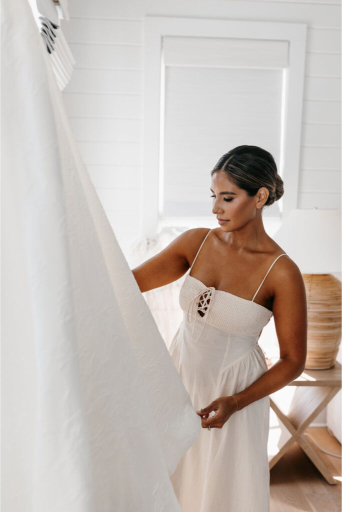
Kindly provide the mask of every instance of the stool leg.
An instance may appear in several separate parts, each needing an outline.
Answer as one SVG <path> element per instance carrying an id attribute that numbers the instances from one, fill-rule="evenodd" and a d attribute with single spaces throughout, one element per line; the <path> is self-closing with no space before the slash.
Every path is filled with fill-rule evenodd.
<path id="1" fill-rule="evenodd" d="M 330 485 L 336 485 L 337 481 L 333 477 L 325 464 L 315 450 L 307 440 L 304 436 L 299 436 L 297 440 L 298 443 L 303 450 L 312 462 Z"/>
<path id="2" fill-rule="evenodd" d="M 280 448 L 278 453 L 269 461 L 269 470 L 273 467 L 289 448 L 296 441 L 330 485 L 334 485 L 337 483 L 320 456 L 302 434 L 305 430 L 338 392 L 341 388 L 337 386 L 298 386 L 293 396 L 289 412 L 285 414 L 274 400 L 270 396 L 270 403 L 271 407 L 291 435 L 290 439 Z"/>

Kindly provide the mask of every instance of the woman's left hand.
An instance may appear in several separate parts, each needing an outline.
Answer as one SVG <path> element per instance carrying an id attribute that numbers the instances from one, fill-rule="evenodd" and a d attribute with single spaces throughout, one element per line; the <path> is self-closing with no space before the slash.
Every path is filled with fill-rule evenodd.
<path id="1" fill-rule="evenodd" d="M 211 427 L 212 428 L 217 428 L 221 429 L 225 423 L 230 417 L 237 409 L 237 405 L 235 400 L 230 396 L 226 397 L 221 397 L 215 400 L 208 406 L 196 412 L 202 419 L 202 427 L 205 428 Z M 209 418 L 209 413 L 215 410 L 215 415 Z"/>

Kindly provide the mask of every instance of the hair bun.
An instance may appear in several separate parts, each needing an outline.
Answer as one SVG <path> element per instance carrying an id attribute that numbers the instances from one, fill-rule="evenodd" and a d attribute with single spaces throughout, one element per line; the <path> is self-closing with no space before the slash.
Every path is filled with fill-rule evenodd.
<path id="1" fill-rule="evenodd" d="M 282 178 L 278 175 L 280 174 L 276 174 L 276 183 L 275 192 L 276 200 L 278 200 L 283 196 L 284 192 L 284 184 Z"/>

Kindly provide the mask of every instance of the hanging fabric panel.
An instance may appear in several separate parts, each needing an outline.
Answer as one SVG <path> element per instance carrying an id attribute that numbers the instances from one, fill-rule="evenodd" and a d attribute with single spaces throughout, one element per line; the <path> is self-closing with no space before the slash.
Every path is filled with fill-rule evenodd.
<path id="1" fill-rule="evenodd" d="M 5 511 L 17 512 L 181 512 L 169 479 L 187 449 L 194 443 L 201 429 L 201 421 L 195 411 L 139 288 L 119 246 L 82 160 L 66 116 L 60 91 L 49 62 L 49 57 L 26 0 L 4 0 L 2 16 L 3 135 L 2 148 L 3 189 L 3 333 L 2 356 L 2 500 Z"/>

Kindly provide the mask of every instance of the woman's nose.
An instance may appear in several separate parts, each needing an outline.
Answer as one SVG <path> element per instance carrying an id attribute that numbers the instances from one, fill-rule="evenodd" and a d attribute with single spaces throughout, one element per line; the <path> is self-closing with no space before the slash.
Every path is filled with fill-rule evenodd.
<path id="1" fill-rule="evenodd" d="M 218 205 L 217 206 L 215 202 L 212 208 L 212 213 L 215 214 L 219 213 L 221 211 L 222 213 L 222 209 L 219 208 Z"/>

